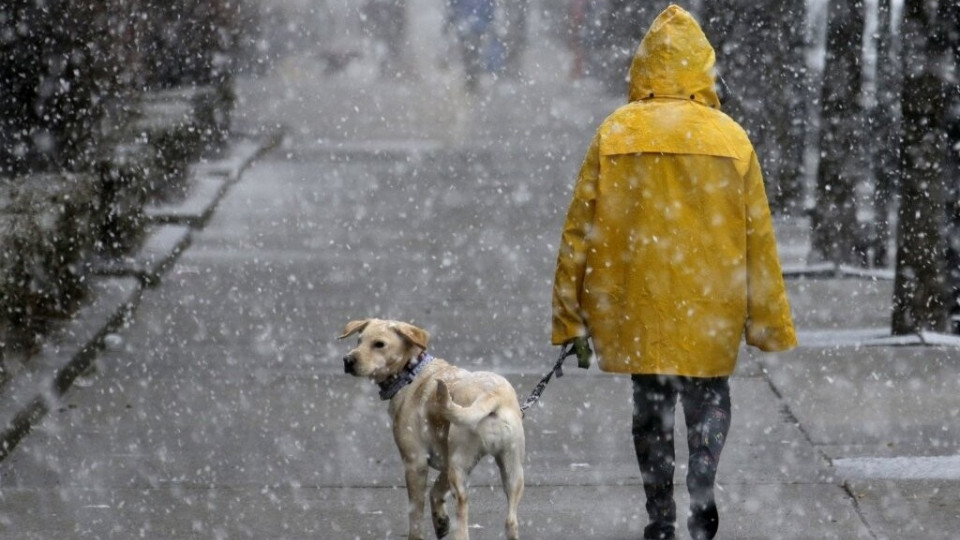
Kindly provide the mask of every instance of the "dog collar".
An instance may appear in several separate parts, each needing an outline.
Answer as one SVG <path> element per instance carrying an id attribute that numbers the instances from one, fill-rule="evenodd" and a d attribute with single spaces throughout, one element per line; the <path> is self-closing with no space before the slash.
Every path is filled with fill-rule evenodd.
<path id="1" fill-rule="evenodd" d="M 398 374 L 383 382 L 378 384 L 380 390 L 379 395 L 382 400 L 390 400 L 403 388 L 413 382 L 422 369 L 435 358 L 423 351 L 414 361 L 409 362 Z"/>

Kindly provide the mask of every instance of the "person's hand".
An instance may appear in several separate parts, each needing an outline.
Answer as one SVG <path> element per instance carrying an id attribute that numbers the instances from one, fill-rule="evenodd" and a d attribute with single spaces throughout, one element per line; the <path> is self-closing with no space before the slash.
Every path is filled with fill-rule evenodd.
<path id="1" fill-rule="evenodd" d="M 578 368 L 587 369 L 591 366 L 591 359 L 593 352 L 590 347 L 588 339 L 588 335 L 576 338 L 572 341 L 573 345 L 573 349 L 578 359 Z"/>

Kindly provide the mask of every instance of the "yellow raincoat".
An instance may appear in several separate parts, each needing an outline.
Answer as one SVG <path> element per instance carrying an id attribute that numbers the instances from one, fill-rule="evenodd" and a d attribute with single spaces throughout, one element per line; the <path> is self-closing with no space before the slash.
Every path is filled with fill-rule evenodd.
<path id="1" fill-rule="evenodd" d="M 554 286 L 552 343 L 559 345 L 589 333 L 593 339 L 601 369 L 608 372 L 706 377 L 730 376 L 734 369 L 743 332 L 748 343 L 766 351 L 787 350 L 797 343 L 783 282 L 770 213 L 757 157 L 742 127 L 719 110 L 719 101 L 714 89 L 714 51 L 691 14 L 672 5 L 656 19 L 637 50 L 630 69 L 629 102 L 602 122 L 589 148 L 576 185 L 563 232 Z"/>

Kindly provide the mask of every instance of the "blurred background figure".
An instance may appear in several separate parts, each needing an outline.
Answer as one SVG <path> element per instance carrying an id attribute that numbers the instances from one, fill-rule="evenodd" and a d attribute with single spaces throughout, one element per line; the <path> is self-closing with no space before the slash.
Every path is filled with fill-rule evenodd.
<path id="1" fill-rule="evenodd" d="M 606 61 L 602 47 L 602 29 L 605 22 L 604 18 L 607 13 L 607 6 L 602 2 L 591 0 L 571 0 L 568 7 L 570 28 L 567 33 L 567 44 L 573 56 L 570 74 L 571 79 L 579 79 L 597 74 L 596 64 Z"/>
<path id="2" fill-rule="evenodd" d="M 361 10 L 362 23 L 365 30 L 372 39 L 374 46 L 374 53 L 379 62 L 380 74 L 384 77 L 395 77 L 403 73 L 404 59 L 404 53 L 407 27 L 406 16 L 406 0 L 366 0 Z"/>
<path id="3" fill-rule="evenodd" d="M 529 0 L 508 0 L 501 3 L 503 19 L 504 74 L 509 77 L 519 77 L 522 71 L 522 57 L 527 44 L 528 28 Z"/>
<path id="4" fill-rule="evenodd" d="M 568 8 L 570 24 L 569 35 L 567 40 L 567 44 L 573 56 L 570 74 L 571 79 L 579 79 L 583 77 L 584 73 L 584 63 L 585 55 L 584 38 L 585 32 L 583 31 L 589 2 L 586 0 L 572 0 Z"/>
<path id="5" fill-rule="evenodd" d="M 494 33 L 494 23 L 496 15 L 496 3 L 492 0 L 446 0 L 447 11 L 444 29 L 445 33 L 452 31 L 456 36 L 463 64 L 466 90 L 472 92 L 477 89 L 480 76 L 495 66 L 497 51 L 501 46 Z"/>

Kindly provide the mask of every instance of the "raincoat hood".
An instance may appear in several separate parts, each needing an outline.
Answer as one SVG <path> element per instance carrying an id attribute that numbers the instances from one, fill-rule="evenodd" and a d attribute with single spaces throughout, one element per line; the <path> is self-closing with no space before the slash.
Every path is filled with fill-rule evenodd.
<path id="1" fill-rule="evenodd" d="M 690 100 L 718 109 L 720 104 L 715 88 L 715 52 L 699 25 L 689 13 L 676 5 L 671 5 L 657 17 L 644 37 L 634 56 L 629 73 L 629 102 L 653 98 L 670 98 Z"/>

